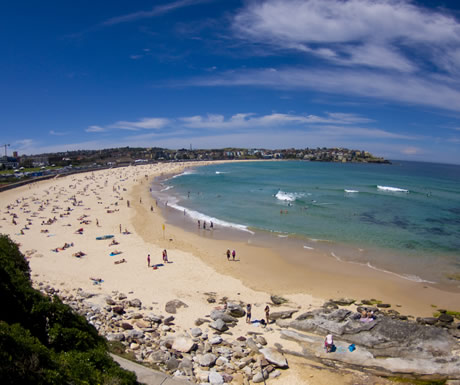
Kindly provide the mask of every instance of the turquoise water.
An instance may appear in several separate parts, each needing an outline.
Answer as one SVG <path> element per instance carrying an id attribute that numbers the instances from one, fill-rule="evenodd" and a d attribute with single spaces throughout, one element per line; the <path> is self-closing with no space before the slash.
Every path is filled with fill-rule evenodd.
<path id="1" fill-rule="evenodd" d="M 329 241 L 333 244 L 349 245 L 353 251 L 343 256 L 332 253 L 336 257 L 366 263 L 385 269 L 398 270 L 403 267 L 406 275 L 413 274 L 426 279 L 439 281 L 445 273 L 460 272 L 460 166 L 412 162 L 394 162 L 390 165 L 321 163 L 295 161 L 280 162 L 263 162 L 229 163 L 195 168 L 164 182 L 171 206 L 184 211 L 194 220 L 213 220 L 215 226 L 233 226 L 245 231 L 270 231 L 281 237 L 287 235 L 304 239 L 305 249 L 315 249 L 319 242 Z"/>

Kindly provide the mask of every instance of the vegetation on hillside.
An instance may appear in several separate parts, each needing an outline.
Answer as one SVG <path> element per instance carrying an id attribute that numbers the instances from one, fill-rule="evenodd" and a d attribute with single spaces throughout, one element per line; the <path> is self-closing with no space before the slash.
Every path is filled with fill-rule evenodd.
<path id="1" fill-rule="evenodd" d="M 60 301 L 56 295 L 52 300 L 31 287 L 29 265 L 15 243 L 6 236 L 0 234 L 0 298 L 2 298 L 2 309 L 0 319 L 0 384 L 35 383 L 33 384 L 137 384 L 135 375 L 120 368 L 108 355 L 106 342 L 86 320 Z"/>

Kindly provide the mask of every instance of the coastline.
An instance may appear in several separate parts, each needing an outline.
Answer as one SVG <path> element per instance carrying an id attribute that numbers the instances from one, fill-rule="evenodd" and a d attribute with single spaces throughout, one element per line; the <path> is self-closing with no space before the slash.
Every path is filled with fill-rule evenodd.
<path id="1" fill-rule="evenodd" d="M 184 334 L 194 327 L 194 321 L 208 313 L 225 298 L 231 301 L 253 304 L 253 317 L 261 317 L 266 303 L 271 305 L 270 294 L 281 295 L 290 301 L 275 310 L 297 310 L 301 313 L 318 307 L 329 298 L 351 297 L 357 300 L 375 298 L 389 303 L 403 314 L 418 316 L 431 315 L 434 309 L 431 304 L 452 310 L 460 301 L 460 296 L 418 283 L 407 281 L 359 266 L 347 266 L 330 257 L 310 252 L 304 266 L 289 258 L 289 253 L 282 256 L 278 250 L 232 240 L 210 239 L 167 223 L 163 234 L 165 220 L 161 207 L 157 208 L 149 189 L 153 178 L 169 173 L 181 173 L 185 168 L 210 164 L 197 162 L 140 166 L 100 171 L 58 178 L 2 192 L 2 216 L 0 232 L 10 235 L 13 240 L 21 244 L 21 250 L 29 260 L 32 278 L 35 284 L 51 285 L 65 294 L 79 289 L 96 294 L 100 305 L 105 305 L 106 296 L 124 292 L 129 298 L 140 298 L 147 311 L 162 314 L 168 301 L 179 299 L 189 306 L 175 313 L 175 324 Z M 327 373 L 304 365 L 302 359 L 291 356 L 291 369 L 276 381 L 280 384 L 300 383 L 314 375 L 316 384 L 337 382 L 337 373 Z M 299 351 L 298 343 L 282 340 L 275 326 L 263 332 L 270 346 L 280 344 L 291 352 Z M 162 249 L 167 249 L 171 263 L 156 270 L 147 267 L 146 255 L 150 254 L 154 264 L 160 263 Z M 259 330 L 243 322 L 239 322 L 232 331 L 235 337 Z M 229 248 L 237 250 L 239 262 L 228 262 L 224 252 Z M 96 240 L 97 236 L 112 234 L 121 244 L 109 247 L 110 240 Z M 65 243 L 73 242 L 74 246 L 56 253 L 51 250 Z M 81 249 L 87 254 L 81 259 L 71 255 Z M 207 300 L 212 292 L 219 303 L 211 305 Z M 95 285 L 89 277 L 100 277 L 104 283 Z M 112 256 L 108 255 L 115 247 L 122 251 L 121 255 Z M 41 222 L 54 217 L 56 222 L 41 226 Z M 126 235 L 120 233 L 120 225 L 131 233 Z M 74 232 L 80 227 L 85 228 L 82 236 Z M 17 214 L 16 225 L 12 224 L 12 213 Z M 28 224 L 28 228 L 22 236 L 19 230 Z M 127 263 L 113 264 L 123 258 Z M 79 203 L 74 207 L 72 197 Z"/>
<path id="2" fill-rule="evenodd" d="M 431 316 L 435 309 L 432 304 L 439 308 L 455 309 L 460 300 L 460 292 L 448 290 L 429 283 L 409 280 L 395 272 L 376 269 L 365 264 L 343 261 L 324 250 L 307 250 L 299 257 L 298 250 L 289 249 L 289 245 L 281 241 L 277 247 L 272 241 L 269 248 L 263 245 L 251 243 L 251 236 L 237 230 L 221 230 L 217 236 L 220 239 L 213 239 L 211 232 L 204 232 L 189 224 L 181 224 L 179 219 L 167 225 L 173 235 L 188 242 L 176 242 L 176 246 L 187 249 L 197 255 L 219 272 L 241 279 L 246 286 L 271 293 L 287 294 L 308 293 L 324 300 L 332 298 L 349 297 L 357 300 L 374 298 L 393 305 L 401 313 L 419 316 Z M 240 263 L 227 265 L 224 253 L 228 248 L 237 249 L 241 259 Z M 161 210 L 176 211 L 176 218 L 181 216 L 176 210 L 162 205 Z M 225 231 L 230 234 L 230 240 L 223 239 Z M 167 221 L 171 214 L 167 212 L 163 221 Z"/>

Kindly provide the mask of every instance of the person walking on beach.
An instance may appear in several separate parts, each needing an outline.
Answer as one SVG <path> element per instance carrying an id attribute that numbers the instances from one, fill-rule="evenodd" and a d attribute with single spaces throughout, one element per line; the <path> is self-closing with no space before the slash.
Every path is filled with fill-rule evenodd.
<path id="1" fill-rule="evenodd" d="M 233 261 L 235 261 L 236 253 L 234 249 L 232 252 L 232 257 Z"/>
<path id="2" fill-rule="evenodd" d="M 150 267 L 150 255 L 149 253 L 147 257 L 148 267 Z"/>
<path id="3" fill-rule="evenodd" d="M 270 309 L 268 305 L 267 305 L 264 310 L 265 312 L 266 323 L 268 326 L 269 322 L 269 319 Z"/>
<path id="4" fill-rule="evenodd" d="M 120 223 L 119 228 L 120 233 L 122 233 L 122 226 Z"/>
<path id="5" fill-rule="evenodd" d="M 246 309 L 246 321 L 247 323 L 251 323 L 251 312 L 252 308 L 251 304 L 247 304 Z"/>
<path id="6" fill-rule="evenodd" d="M 230 261 L 230 257 L 231 253 L 229 249 L 228 249 L 226 254 L 227 256 L 227 260 Z"/>
<path id="7" fill-rule="evenodd" d="M 164 263 L 168 263 L 168 261 L 167 252 L 165 248 L 163 251 L 163 261 Z"/>

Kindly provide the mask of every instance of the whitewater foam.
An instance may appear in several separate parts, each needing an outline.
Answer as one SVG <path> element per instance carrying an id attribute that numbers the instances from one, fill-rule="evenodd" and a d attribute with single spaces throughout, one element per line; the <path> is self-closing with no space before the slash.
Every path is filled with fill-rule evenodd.
<path id="1" fill-rule="evenodd" d="M 396 187 L 386 186 L 377 185 L 377 189 L 383 191 L 394 192 L 398 192 L 409 193 L 409 190 Z"/>
<path id="2" fill-rule="evenodd" d="M 303 197 L 306 194 L 300 193 L 290 193 L 279 190 L 275 196 L 278 200 L 292 202 L 299 198 Z"/>
<path id="3" fill-rule="evenodd" d="M 347 193 L 357 193 L 360 191 L 356 190 L 348 189 L 344 189 L 344 192 Z"/>
<path id="4" fill-rule="evenodd" d="M 254 234 L 254 233 L 245 226 L 240 224 L 236 224 L 231 222 L 224 221 L 214 217 L 212 217 L 197 211 L 188 209 L 180 205 L 175 202 L 171 202 L 168 206 L 181 212 L 184 212 L 187 216 L 196 221 L 200 220 L 200 221 L 204 222 L 205 220 L 209 225 L 212 221 L 215 226 L 232 228 L 236 229 Z"/>

